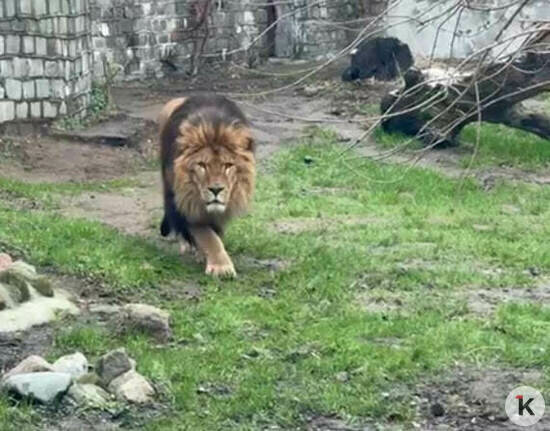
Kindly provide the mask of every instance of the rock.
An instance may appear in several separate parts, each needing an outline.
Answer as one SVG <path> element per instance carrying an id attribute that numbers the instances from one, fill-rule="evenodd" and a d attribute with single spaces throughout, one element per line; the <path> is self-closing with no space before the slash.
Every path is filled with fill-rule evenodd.
<path id="1" fill-rule="evenodd" d="M 130 327 L 138 329 L 148 333 L 160 341 L 166 341 L 173 335 L 169 323 L 170 317 L 169 313 L 156 307 L 145 304 L 129 304 L 121 308 L 123 309 L 125 322 Z"/>
<path id="2" fill-rule="evenodd" d="M 120 311 L 121 307 L 117 305 L 101 304 L 94 304 L 89 306 L 89 309 L 90 313 L 98 314 L 109 315 L 120 313 Z"/>
<path id="3" fill-rule="evenodd" d="M 10 266 L 10 270 L 12 270 L 20 275 L 27 280 L 32 281 L 38 277 L 35 267 L 29 264 L 22 261 L 16 261 Z"/>
<path id="4" fill-rule="evenodd" d="M 4 253 L 0 253 L 0 271 L 2 271 L 12 265 L 13 262 L 11 257 L 8 254 Z"/>
<path id="5" fill-rule="evenodd" d="M 109 385 L 112 380 L 132 369 L 132 363 L 124 348 L 120 348 L 107 353 L 101 357 L 98 361 L 96 369 L 98 375 L 105 386 Z"/>
<path id="6" fill-rule="evenodd" d="M 101 408 L 106 407 L 110 399 L 110 394 L 100 387 L 93 384 L 86 384 L 76 383 L 71 386 L 67 394 L 75 403 L 82 407 Z"/>
<path id="7" fill-rule="evenodd" d="M 98 375 L 93 372 L 89 372 L 77 378 L 76 382 L 82 384 L 91 384 L 95 385 L 100 384 L 100 379 Z"/>
<path id="8" fill-rule="evenodd" d="M 44 296 L 49 297 L 53 297 L 54 295 L 54 291 L 51 283 L 47 278 L 43 276 L 39 276 L 32 282 L 32 286 L 34 287 L 37 292 Z"/>
<path id="9" fill-rule="evenodd" d="M 433 404 L 430 407 L 431 414 L 435 417 L 440 417 L 445 415 L 445 410 L 442 404 L 441 404 L 437 402 Z"/>
<path id="10" fill-rule="evenodd" d="M 131 370 L 118 377 L 111 382 L 108 387 L 110 392 L 115 394 L 119 399 L 134 403 L 142 404 L 151 402 L 155 392 L 153 388 L 145 378 L 134 370 Z"/>
<path id="11" fill-rule="evenodd" d="M 64 356 L 59 358 L 52 366 L 54 371 L 64 373 L 70 374 L 73 379 L 77 379 L 85 375 L 88 371 L 88 362 L 85 356 L 81 352 L 76 352 L 76 353 L 69 355 Z"/>
<path id="12" fill-rule="evenodd" d="M 19 374 L 25 374 L 32 373 L 53 371 L 52 365 L 43 358 L 39 356 L 35 355 L 31 355 L 23 360 L 17 365 L 5 374 L 2 379 L 4 381 L 10 377 Z"/>
<path id="13" fill-rule="evenodd" d="M 25 278 L 11 267 L 1 272 L 0 273 L 0 283 L 2 286 L 2 290 L 6 292 L 9 297 L 14 304 L 18 304 L 26 301 L 30 299 L 30 293 L 29 284 Z"/>
<path id="14" fill-rule="evenodd" d="M 45 404 L 52 403 L 61 397 L 67 390 L 71 384 L 71 376 L 65 373 L 47 372 L 40 372 L 36 373 L 14 374 L 3 382 L 2 387 L 7 390 L 18 394 L 23 397 L 28 397 Z"/>

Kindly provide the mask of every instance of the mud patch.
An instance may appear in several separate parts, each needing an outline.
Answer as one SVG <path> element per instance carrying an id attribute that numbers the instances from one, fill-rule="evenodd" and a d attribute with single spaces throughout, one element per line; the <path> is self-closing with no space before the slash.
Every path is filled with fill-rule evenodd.
<path id="1" fill-rule="evenodd" d="M 254 269 L 266 270 L 270 272 L 277 272 L 285 270 L 292 265 L 290 261 L 279 259 L 261 259 L 245 256 L 243 256 L 236 259 L 237 263 L 247 268 Z"/>
<path id="2" fill-rule="evenodd" d="M 468 305 L 469 310 L 474 313 L 484 316 L 495 311 L 497 307 L 503 304 L 513 303 L 516 304 L 520 303 L 529 304 L 550 304 L 550 284 L 535 287 L 517 288 L 505 288 L 481 289 L 464 292 L 463 295 Z"/>
<path id="3" fill-rule="evenodd" d="M 45 182 L 49 183 L 62 182 L 79 182 L 97 180 L 107 180 L 122 177 L 133 172 L 144 163 L 144 158 L 136 149 L 126 148 L 118 148 L 102 145 L 59 140 L 47 136 L 35 139 L 24 139 L 17 142 L 17 148 L 11 157 L 0 162 L 0 170 L 3 177 L 29 182 Z"/>
<path id="4" fill-rule="evenodd" d="M 9 370 L 26 357 L 34 354 L 43 356 L 51 347 L 53 342 L 53 327 L 46 325 L 33 327 L 31 330 L 14 333 L 0 333 L 0 375 Z"/>
<path id="5" fill-rule="evenodd" d="M 419 428 L 425 430 L 487 431 L 508 430 L 518 430 L 516 426 L 509 421 L 504 409 L 505 400 L 510 391 L 519 386 L 524 385 L 539 387 L 543 381 L 544 377 L 542 373 L 537 370 L 527 370 L 503 368 L 474 369 L 460 367 L 447 373 L 437 381 L 419 385 L 416 389 L 417 411 Z M 546 415 L 538 424 L 530 428 L 537 431 L 548 430 L 550 426 L 550 416 Z"/>

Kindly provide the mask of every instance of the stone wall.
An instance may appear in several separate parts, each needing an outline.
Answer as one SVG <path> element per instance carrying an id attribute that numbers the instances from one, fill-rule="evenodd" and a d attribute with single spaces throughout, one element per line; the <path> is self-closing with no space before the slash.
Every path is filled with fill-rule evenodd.
<path id="1" fill-rule="evenodd" d="M 92 79 L 132 79 L 164 76 L 167 71 L 193 72 L 206 61 L 244 61 L 251 65 L 271 56 L 291 58 L 315 58 L 334 54 L 349 43 L 371 16 L 381 13 L 387 0 L 55 0 L 0 0 L 0 123 L 21 120 L 51 119 L 65 115 L 85 115 L 90 101 Z"/>
<path id="2" fill-rule="evenodd" d="M 163 75 L 163 70 L 178 70 L 191 73 L 198 62 L 210 61 L 243 60 L 253 63 L 259 59 L 271 56 L 290 58 L 314 58 L 335 53 L 349 42 L 358 28 L 365 25 L 365 18 L 381 13 L 387 0 L 239 0 L 90 0 L 92 4 L 93 38 L 96 74 L 100 75 L 108 65 L 116 65 L 120 71 L 118 77 L 128 79 Z"/>
<path id="3" fill-rule="evenodd" d="M 84 115 L 89 100 L 91 87 L 90 54 L 90 22 L 87 10 L 87 0 L 1 0 L 0 5 L 0 123 L 13 120 L 42 119 L 51 119 L 64 114 Z"/>

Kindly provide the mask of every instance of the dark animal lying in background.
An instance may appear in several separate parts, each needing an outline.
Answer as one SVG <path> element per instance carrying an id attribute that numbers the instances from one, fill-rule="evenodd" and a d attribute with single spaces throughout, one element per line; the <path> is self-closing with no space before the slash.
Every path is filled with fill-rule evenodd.
<path id="1" fill-rule="evenodd" d="M 402 74 L 414 64 L 414 60 L 408 45 L 393 37 L 386 37 L 367 40 L 360 43 L 356 49 L 352 51 L 351 66 L 345 69 L 342 75 L 342 80 L 346 82 L 365 79 L 373 77 L 378 80 L 387 81 L 395 79 Z"/>

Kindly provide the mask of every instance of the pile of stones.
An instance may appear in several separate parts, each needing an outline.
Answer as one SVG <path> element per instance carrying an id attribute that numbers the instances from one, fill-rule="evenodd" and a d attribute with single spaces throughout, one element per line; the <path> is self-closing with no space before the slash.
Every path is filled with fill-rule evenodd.
<path id="1" fill-rule="evenodd" d="M 75 405 L 82 407 L 104 409 L 114 402 L 128 402 L 142 405 L 152 403 L 155 391 L 148 380 L 136 371 L 136 362 L 130 358 L 124 348 L 111 351 L 99 358 L 95 366 L 91 366 L 85 356 L 79 352 L 61 357 L 51 364 L 43 358 L 35 355 L 29 356 L 12 369 L 3 375 L 0 384 L 0 390 L 16 396 L 45 404 L 50 404 L 58 402 L 64 399 Z"/>

